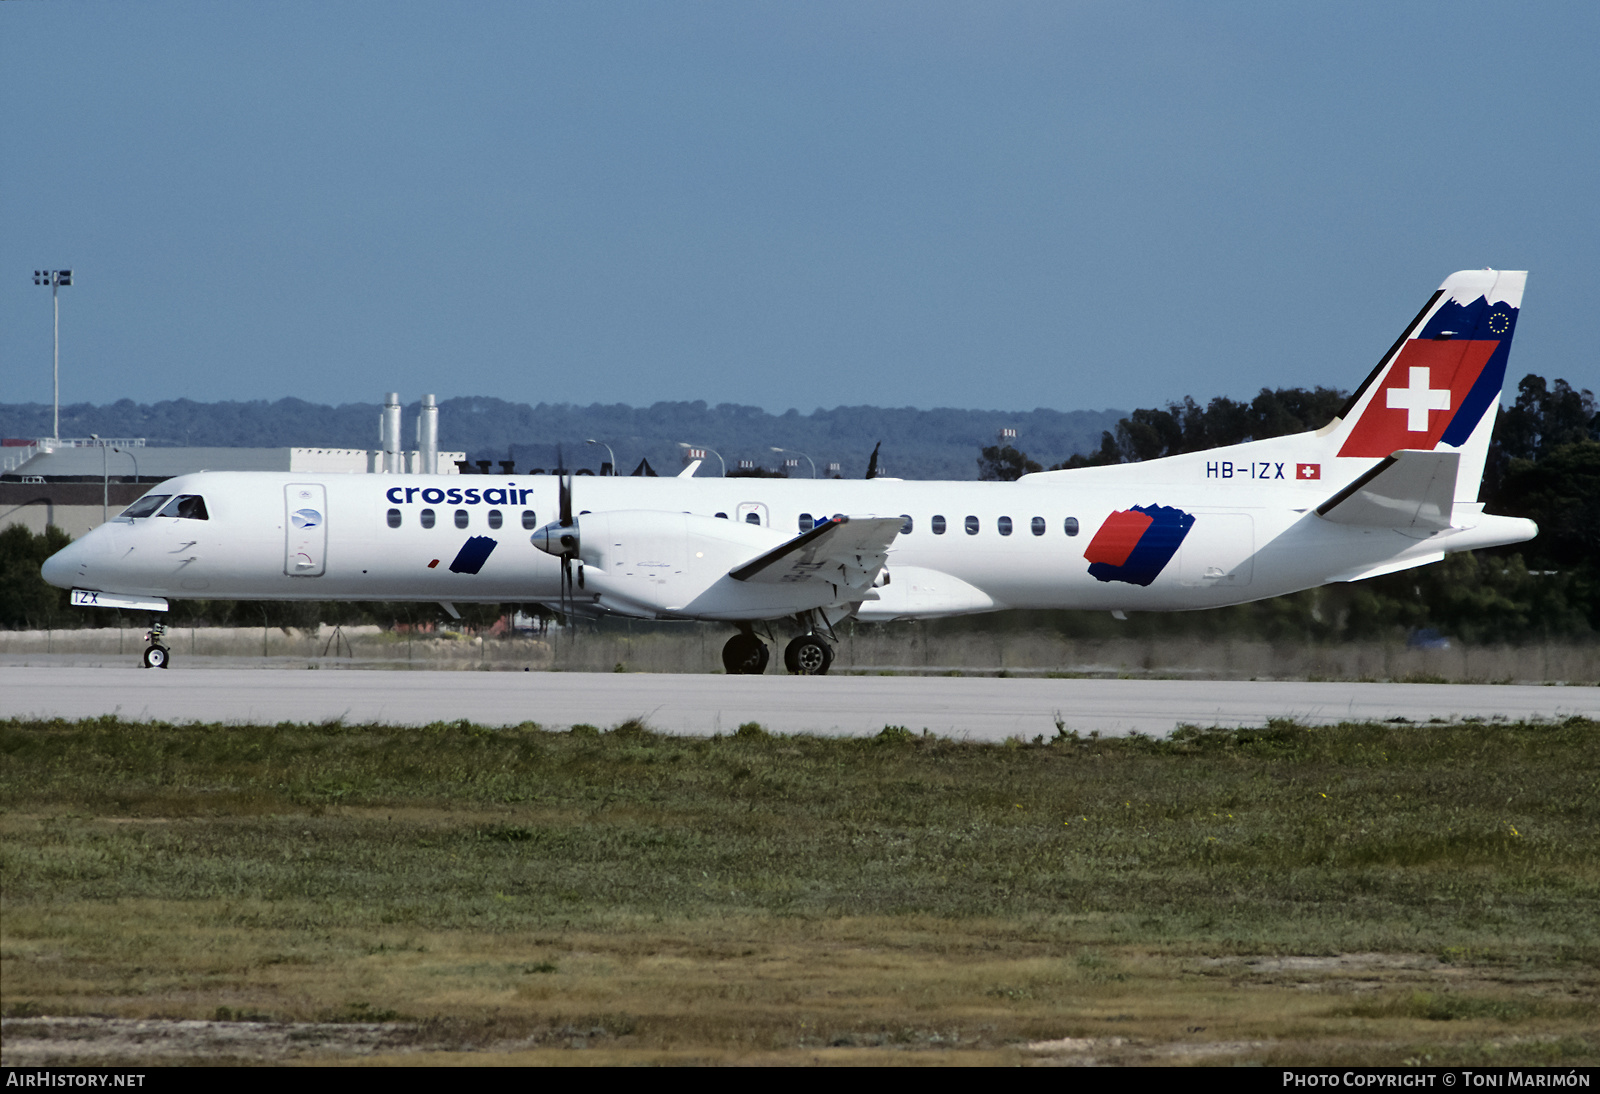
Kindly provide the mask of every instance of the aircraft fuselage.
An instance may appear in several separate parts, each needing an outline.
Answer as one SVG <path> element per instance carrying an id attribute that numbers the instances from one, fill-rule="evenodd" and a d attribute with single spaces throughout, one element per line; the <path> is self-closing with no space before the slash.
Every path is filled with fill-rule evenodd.
<path id="1" fill-rule="evenodd" d="M 862 619 L 916 618 L 1012 608 L 1187 610 L 1220 606 L 1279 595 L 1387 563 L 1418 565 L 1449 551 L 1528 537 L 1531 525 L 1457 510 L 1458 527 L 1442 537 L 1333 524 L 1313 511 L 1330 494 L 1325 481 L 1294 479 L 1291 459 L 1273 458 L 1272 441 L 1232 449 L 1228 460 L 1198 456 L 994 482 L 847 480 L 576 478 L 573 505 L 580 525 L 589 513 L 642 512 L 721 519 L 751 553 L 777 545 L 834 514 L 907 517 L 888 554 L 887 577 L 858 611 Z M 50 561 L 45 577 L 59 585 L 168 598 L 559 602 L 561 561 L 533 545 L 533 532 L 556 517 L 558 480 L 550 476 L 393 476 L 215 472 L 183 476 L 159 485 L 151 495 L 203 497 L 206 519 L 158 515 L 118 518 L 98 528 Z M 643 617 L 706 617 L 704 612 L 677 613 L 671 586 L 682 585 L 686 600 L 717 573 L 700 572 L 694 535 L 641 537 L 606 545 L 605 558 L 587 558 L 572 598 L 581 606 Z M 1102 578 L 1091 572 L 1091 545 L 1112 514 L 1168 505 L 1191 519 L 1175 551 L 1151 571 Z M 626 595 L 647 584 L 649 596 Z"/>

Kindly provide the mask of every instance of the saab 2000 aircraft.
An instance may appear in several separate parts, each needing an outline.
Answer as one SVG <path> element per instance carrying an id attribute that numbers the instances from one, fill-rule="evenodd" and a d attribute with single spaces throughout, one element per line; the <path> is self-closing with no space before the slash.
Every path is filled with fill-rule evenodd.
<path id="1" fill-rule="evenodd" d="M 1428 564 L 1454 552 L 1530 540 L 1538 531 L 1532 521 L 1485 514 L 1477 496 L 1526 278 L 1525 272 L 1456 272 L 1445 281 L 1332 421 L 1311 432 L 1139 463 L 1030 474 L 1014 482 L 646 478 L 478 477 L 199 473 L 174 478 L 45 562 L 44 577 L 73 592 L 74 604 L 166 610 L 168 598 L 400 600 L 458 602 L 536 602 L 564 610 L 651 619 L 728 621 L 739 628 L 722 653 L 729 673 L 762 673 L 769 655 L 753 624 L 790 619 L 801 632 L 784 651 L 790 672 L 824 674 L 833 658 L 827 638 L 842 620 L 907 620 L 1018 608 L 1177 611 L 1229 605 Z"/>

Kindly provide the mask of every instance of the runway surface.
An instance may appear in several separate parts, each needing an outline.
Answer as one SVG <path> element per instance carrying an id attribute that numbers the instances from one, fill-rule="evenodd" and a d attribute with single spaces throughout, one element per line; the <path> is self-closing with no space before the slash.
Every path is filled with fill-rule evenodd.
<path id="1" fill-rule="evenodd" d="M 74 719 L 112 714 L 135 720 L 253 723 L 345 721 L 413 725 L 462 719 L 485 725 L 512 725 L 531 721 L 553 730 L 584 722 L 604 728 L 637 717 L 659 731 L 693 736 L 732 732 L 743 722 L 756 721 L 772 732 L 868 736 L 891 724 L 958 738 L 992 740 L 1055 734 L 1058 720 L 1079 733 L 1164 735 L 1180 725 L 1262 726 L 1271 718 L 1292 718 L 1308 724 L 1405 719 L 1555 719 L 1577 714 L 1600 719 L 1600 688 L 1492 685 L 914 677 L 823 677 L 475 672 L 469 671 L 385 671 L 0 667 L 0 717 L 55 716 Z"/>

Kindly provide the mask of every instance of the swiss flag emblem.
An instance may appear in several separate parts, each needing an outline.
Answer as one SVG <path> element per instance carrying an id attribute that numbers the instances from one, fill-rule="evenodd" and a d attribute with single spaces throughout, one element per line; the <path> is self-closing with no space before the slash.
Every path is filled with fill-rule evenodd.
<path id="1" fill-rule="evenodd" d="M 1405 344 L 1337 455 L 1344 457 L 1383 457 L 1398 449 L 1434 449 L 1465 400 L 1499 342 L 1492 340 L 1447 340 L 1414 339 Z"/>
<path id="2" fill-rule="evenodd" d="M 1320 463 L 1297 463 L 1296 468 L 1296 478 L 1299 480 L 1320 480 Z"/>

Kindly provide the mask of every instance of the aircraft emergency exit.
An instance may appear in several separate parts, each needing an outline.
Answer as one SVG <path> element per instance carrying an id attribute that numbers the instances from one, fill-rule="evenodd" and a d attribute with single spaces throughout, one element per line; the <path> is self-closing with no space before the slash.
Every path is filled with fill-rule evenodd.
<path id="1" fill-rule="evenodd" d="M 1013 482 L 636 478 L 198 473 L 169 480 L 44 563 L 43 574 L 80 604 L 165 610 L 170 599 L 391 600 L 540 603 L 564 611 L 651 619 L 728 621 L 739 629 L 722 652 L 727 672 L 762 673 L 769 656 L 753 625 L 788 620 L 799 633 L 784 651 L 790 672 L 824 674 L 833 659 L 828 637 L 843 620 L 908 620 L 1017 608 L 1171 611 L 1218 607 L 1425 565 L 1453 552 L 1525 541 L 1538 533 L 1532 521 L 1485 514 L 1477 496 L 1527 274 L 1487 270 L 1455 273 L 1435 292 L 1334 419 L 1318 430 L 1140 463 L 1031 474 Z"/>

